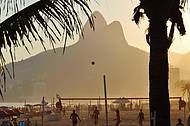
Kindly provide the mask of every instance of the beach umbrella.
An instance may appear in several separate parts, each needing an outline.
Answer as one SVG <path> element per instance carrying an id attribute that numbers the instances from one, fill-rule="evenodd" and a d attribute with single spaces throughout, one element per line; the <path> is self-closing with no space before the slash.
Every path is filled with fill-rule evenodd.
<path id="1" fill-rule="evenodd" d="M 0 106 L 0 109 L 8 109 L 8 107 L 6 106 Z"/>
<path id="2" fill-rule="evenodd" d="M 21 116 L 19 115 L 24 113 L 22 112 L 18 109 L 14 108 L 16 109 L 13 109 L 13 111 L 15 116 Z"/>
<path id="3" fill-rule="evenodd" d="M 119 98 L 117 99 L 111 103 L 122 104 L 130 103 L 130 102 L 127 98 Z"/>
<path id="4" fill-rule="evenodd" d="M 30 104 L 25 104 L 24 106 L 29 107 L 33 106 Z"/>
<path id="5" fill-rule="evenodd" d="M 8 116 L 8 113 L 3 110 L 0 110 L 0 118 L 4 118 Z"/>
<path id="6" fill-rule="evenodd" d="M 16 116 L 13 110 L 12 109 L 8 109 L 4 111 L 8 113 L 8 116 Z"/>
<path id="7" fill-rule="evenodd" d="M 39 107 L 43 104 L 36 104 L 32 105 L 35 107 Z"/>

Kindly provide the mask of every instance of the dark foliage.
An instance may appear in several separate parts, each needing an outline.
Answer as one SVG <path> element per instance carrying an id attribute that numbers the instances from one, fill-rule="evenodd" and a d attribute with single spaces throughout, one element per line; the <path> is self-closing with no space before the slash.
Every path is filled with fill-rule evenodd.
<path id="1" fill-rule="evenodd" d="M 25 6 L 25 0 L 0 0 L 0 12 L 2 10 L 7 17 L 8 15 L 8 14 L 12 12 L 13 13 L 14 13 L 18 12 L 21 8 Z M 0 15 L 2 14 L 1 12 Z"/>
<path id="2" fill-rule="evenodd" d="M 168 15 L 167 20 L 171 21 L 172 25 L 171 26 L 170 34 L 168 38 L 169 38 L 169 41 L 172 41 L 174 32 L 174 26 L 176 26 L 180 34 L 183 35 L 186 33 L 185 27 L 183 21 L 181 10 L 182 9 L 184 8 L 185 4 L 188 1 L 184 0 L 174 0 L 174 3 L 173 3 L 170 15 Z M 146 14 L 149 17 L 147 18 L 151 18 L 150 15 L 151 10 L 150 9 L 152 8 L 147 8 L 151 6 L 150 4 L 152 2 L 148 0 L 140 0 L 140 5 L 138 6 L 134 9 L 134 14 L 133 19 L 137 25 L 138 24 L 139 24 L 140 19 Z M 149 34 L 147 34 L 146 39 L 149 40 L 148 38 Z M 145 12 L 140 11 L 143 10 L 142 9 L 147 11 Z M 148 43 L 150 42 L 148 41 L 147 41 Z"/>

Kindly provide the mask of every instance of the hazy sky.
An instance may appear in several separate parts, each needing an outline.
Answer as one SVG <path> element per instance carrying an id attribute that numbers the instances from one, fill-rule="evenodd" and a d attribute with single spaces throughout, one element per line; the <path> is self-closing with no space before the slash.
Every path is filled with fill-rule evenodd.
<path id="1" fill-rule="evenodd" d="M 147 51 L 149 50 L 149 48 L 145 40 L 145 31 L 147 27 L 148 21 L 146 20 L 142 20 L 140 26 L 138 27 L 132 20 L 133 9 L 138 5 L 138 1 L 136 0 L 96 0 L 96 3 L 92 0 L 90 5 L 94 12 L 95 10 L 100 11 L 105 18 L 108 24 L 114 21 L 118 21 L 122 24 L 124 33 L 127 41 L 129 44 L 137 47 Z M 185 14 L 184 12 L 184 20 L 186 25 L 187 35 L 180 37 L 178 33 L 177 31 L 175 37 L 175 38 L 170 50 L 174 52 L 181 53 L 185 53 L 190 52 L 190 14 L 187 13 L 187 10 Z M 41 45 L 36 42 L 34 45 L 35 48 L 30 50 L 32 54 L 28 54 L 26 51 L 22 51 L 25 49 L 17 49 L 16 52 L 17 58 L 18 60 L 27 58 L 40 52 L 44 50 L 43 49 Z M 37 0 L 28 0 L 27 4 L 28 4 Z M 58 44 L 58 46 L 64 45 L 62 44 Z M 74 42 L 70 42 L 68 43 L 72 43 Z"/>

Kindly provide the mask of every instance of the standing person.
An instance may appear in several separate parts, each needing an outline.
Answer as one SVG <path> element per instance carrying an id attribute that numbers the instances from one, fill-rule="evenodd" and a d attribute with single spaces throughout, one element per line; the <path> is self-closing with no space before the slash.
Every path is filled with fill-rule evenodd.
<path id="1" fill-rule="evenodd" d="M 26 126 L 31 126 L 31 122 L 28 117 L 26 121 Z"/>
<path id="2" fill-rule="evenodd" d="M 15 118 L 13 118 L 13 126 L 18 126 L 17 119 Z"/>
<path id="3" fill-rule="evenodd" d="M 2 126 L 13 126 L 13 124 L 9 121 L 3 121 L 1 125 Z"/>
<path id="4" fill-rule="evenodd" d="M 181 122 L 181 118 L 178 118 L 178 124 L 177 122 L 176 126 L 183 126 L 185 125 Z"/>
<path id="5" fill-rule="evenodd" d="M 66 107 L 64 105 L 63 112 L 63 117 L 66 117 Z"/>
<path id="6" fill-rule="evenodd" d="M 140 111 L 138 115 L 139 125 L 142 126 L 143 126 L 143 123 L 145 119 L 144 118 L 144 114 L 141 108 Z"/>
<path id="7" fill-rule="evenodd" d="M 91 109 L 89 104 L 88 107 L 88 118 L 91 118 Z"/>
<path id="8" fill-rule="evenodd" d="M 75 126 L 77 125 L 77 120 L 81 121 L 81 120 L 77 113 L 76 114 L 74 109 L 73 112 L 70 116 L 70 118 L 72 121 L 72 125 Z"/>
<path id="9" fill-rule="evenodd" d="M 190 114 L 187 121 L 187 126 L 190 126 Z"/>
<path id="10" fill-rule="evenodd" d="M 98 124 L 98 120 L 99 114 L 100 114 L 98 108 L 97 110 L 97 106 L 96 106 L 93 113 L 94 123 L 96 126 Z"/>
<path id="11" fill-rule="evenodd" d="M 120 122 L 121 122 L 119 109 L 116 109 L 115 113 L 116 111 L 116 120 L 115 118 L 116 122 L 115 126 L 119 126 Z"/>

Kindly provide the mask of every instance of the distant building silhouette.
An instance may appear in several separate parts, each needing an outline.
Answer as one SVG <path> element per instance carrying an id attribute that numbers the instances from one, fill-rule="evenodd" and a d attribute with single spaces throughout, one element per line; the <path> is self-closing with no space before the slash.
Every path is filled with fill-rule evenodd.
<path id="1" fill-rule="evenodd" d="M 176 85 L 176 82 L 180 80 L 181 79 L 180 76 L 180 69 L 176 67 L 170 66 L 169 71 L 169 89 L 171 96 L 173 96 L 180 95 L 180 91 L 178 85 Z"/>

